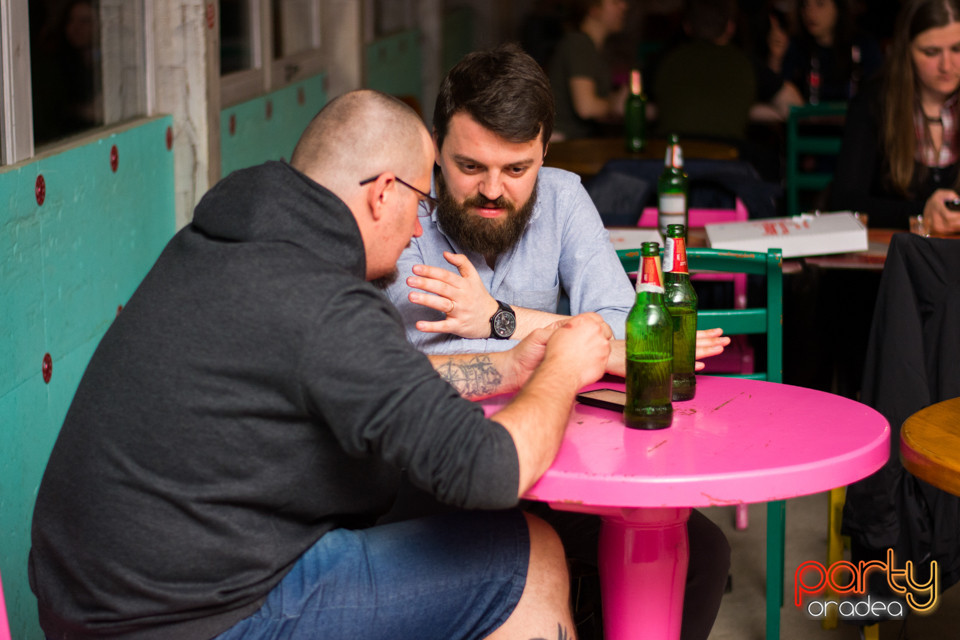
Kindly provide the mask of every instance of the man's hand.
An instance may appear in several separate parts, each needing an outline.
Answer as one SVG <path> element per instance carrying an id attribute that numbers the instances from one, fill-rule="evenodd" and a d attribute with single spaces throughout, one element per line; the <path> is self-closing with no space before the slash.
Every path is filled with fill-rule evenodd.
<path id="1" fill-rule="evenodd" d="M 938 189 L 929 197 L 924 206 L 923 217 L 927 232 L 932 234 L 945 235 L 960 233 L 960 211 L 954 211 L 947 208 L 945 202 L 951 200 L 960 199 L 960 195 L 952 189 Z"/>
<path id="2" fill-rule="evenodd" d="M 704 368 L 705 364 L 699 361 L 704 358 L 719 355 L 730 342 L 730 338 L 722 335 L 722 328 L 697 331 L 696 348 L 696 360 L 695 369 L 698 371 Z M 625 340 L 611 340 L 611 349 L 605 373 L 622 377 L 626 377 L 626 355 Z"/>
<path id="3" fill-rule="evenodd" d="M 546 351 L 546 346 L 557 326 L 553 326 L 535 330 L 511 349 L 502 353 L 508 358 L 505 368 L 506 377 L 509 382 L 508 389 L 514 391 L 522 387 L 542 361 Z"/>
<path id="4" fill-rule="evenodd" d="M 414 276 L 408 277 L 406 282 L 412 288 L 422 290 L 411 292 L 408 297 L 411 302 L 439 311 L 447 315 L 443 321 L 418 321 L 415 327 L 420 331 L 428 333 L 449 333 L 465 338 L 489 338 L 491 333 L 490 319 L 498 309 L 497 302 L 487 291 L 472 263 L 465 255 L 444 252 L 444 258 L 458 269 L 459 275 L 443 268 L 426 265 L 417 265 L 413 267 Z"/>
<path id="5" fill-rule="evenodd" d="M 597 313 L 587 313 L 570 318 L 533 332 L 512 351 L 524 350 L 518 356 L 528 370 L 533 361 L 542 356 L 540 363 L 511 402 L 491 418 L 503 425 L 513 438 L 519 460 L 520 478 L 517 495 L 521 497 L 549 466 L 559 448 L 576 393 L 580 388 L 599 379 L 603 374 L 609 355 L 612 331 Z"/>
<path id="6" fill-rule="evenodd" d="M 726 346 L 730 344 L 732 338 L 722 335 L 723 331 L 720 327 L 715 329 L 701 330 L 697 331 L 696 340 L 696 370 L 700 370 L 704 368 L 705 364 L 699 361 L 704 358 L 715 356 L 721 354 Z"/>
<path id="7" fill-rule="evenodd" d="M 547 342 L 542 366 L 560 368 L 577 377 L 577 388 L 596 381 L 604 374 L 609 357 L 613 335 L 612 330 L 598 314 L 592 312 L 578 315 L 556 323 L 556 327 Z"/>

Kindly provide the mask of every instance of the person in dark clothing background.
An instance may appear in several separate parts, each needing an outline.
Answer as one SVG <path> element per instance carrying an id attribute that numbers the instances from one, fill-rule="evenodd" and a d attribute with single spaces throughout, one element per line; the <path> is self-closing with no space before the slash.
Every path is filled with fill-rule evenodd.
<path id="1" fill-rule="evenodd" d="M 745 139 L 750 110 L 757 97 L 755 72 L 751 61 L 741 49 L 732 43 L 736 28 L 737 0 L 687 0 L 684 7 L 683 26 L 688 38 L 665 54 L 658 67 L 653 86 L 653 100 L 657 103 L 658 121 L 656 127 L 661 134 L 677 133 L 682 136 L 703 137 L 741 143 Z"/>
<path id="2" fill-rule="evenodd" d="M 81 380 L 41 482 L 33 517 L 29 575 L 44 632 L 51 638 L 347 638 L 564 637 L 573 632 L 562 543 L 545 522 L 516 510 L 517 501 L 545 470 L 557 452 L 577 390 L 603 375 L 613 334 L 597 314 L 584 314 L 535 332 L 509 352 L 476 356 L 423 356 L 408 343 L 397 311 L 373 284 L 384 286 L 396 275 L 396 260 L 436 203 L 428 193 L 434 158 L 432 142 L 419 116 L 398 100 L 373 91 L 354 91 L 332 101 L 311 122 L 288 163 L 274 162 L 232 173 L 207 193 L 195 210 L 194 219 L 172 239 L 100 343 Z M 411 482 L 457 510 L 375 527 L 395 498 L 402 470 Z M 467 400 L 521 388 L 515 399 L 488 420 L 480 406 Z"/>
<path id="3" fill-rule="evenodd" d="M 960 119 L 960 3 L 955 0 L 913 0 L 906 4 L 897 22 L 896 32 L 882 76 L 866 86 L 849 107 L 841 150 L 827 206 L 834 210 L 848 209 L 868 213 L 871 227 L 907 229 L 910 216 L 922 214 L 929 230 L 934 233 L 960 233 L 960 212 L 949 210 L 944 202 L 960 197 Z"/>
<path id="4" fill-rule="evenodd" d="M 615 89 L 609 64 L 604 55 L 604 44 L 609 36 L 622 30 L 628 5 L 624 0 L 574 0 L 572 21 L 576 28 L 564 35 L 558 43 L 548 66 L 549 76 L 556 100 L 556 117 L 555 140 L 582 138 L 599 135 L 604 131 L 603 125 L 622 120 L 628 88 L 625 84 Z"/>
<path id="5" fill-rule="evenodd" d="M 805 100 L 812 103 L 826 101 L 847 101 L 855 95 L 861 82 L 874 74 L 882 64 L 882 52 L 876 39 L 870 34 L 857 29 L 852 11 L 847 0 L 800 0 L 797 4 L 797 24 L 798 32 L 792 39 L 782 61 L 782 72 L 784 79 L 790 81 L 799 88 Z M 811 91 L 810 72 L 815 64 L 818 72 L 818 85 Z"/>

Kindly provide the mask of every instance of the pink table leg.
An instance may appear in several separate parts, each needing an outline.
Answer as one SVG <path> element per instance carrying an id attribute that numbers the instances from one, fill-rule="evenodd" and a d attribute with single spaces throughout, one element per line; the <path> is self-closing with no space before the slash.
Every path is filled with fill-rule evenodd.
<path id="1" fill-rule="evenodd" d="M 618 515 L 604 514 L 599 544 L 599 562 L 603 608 L 603 623 L 607 640 L 679 640 L 685 583 L 689 558 L 689 548 L 686 524 L 690 513 L 690 508 L 621 509 Z"/>

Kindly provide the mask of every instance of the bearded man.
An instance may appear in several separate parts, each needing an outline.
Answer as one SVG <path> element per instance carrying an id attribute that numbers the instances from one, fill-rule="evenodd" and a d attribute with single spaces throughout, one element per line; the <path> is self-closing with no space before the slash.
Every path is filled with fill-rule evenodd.
<path id="1" fill-rule="evenodd" d="M 549 81 L 537 63 L 515 45 L 503 45 L 495 50 L 470 53 L 441 82 L 433 121 L 436 162 L 433 189 L 439 204 L 431 217 L 421 217 L 422 235 L 414 238 L 397 263 L 401 277 L 388 288 L 388 295 L 401 312 L 409 339 L 419 350 L 433 354 L 476 353 L 506 350 L 531 332 L 564 318 L 556 313 L 562 290 L 570 300 L 570 313 L 596 312 L 608 323 L 614 334 L 607 372 L 625 375 L 625 320 L 636 296 L 592 201 L 575 174 L 542 166 L 554 120 L 554 101 Z M 729 546 L 719 528 L 695 510 L 687 523 L 691 552 L 682 625 L 682 640 L 702 640 L 708 637 L 725 586 L 729 564 Z M 550 510 L 533 503 L 527 506 L 555 526 L 575 566 L 595 567 L 599 518 Z M 698 358 L 720 353 L 729 339 L 714 330 L 698 332 Z M 402 494 L 392 518 L 430 510 L 419 497 Z M 600 636 L 578 625 L 580 637 Z"/>
<path id="2" fill-rule="evenodd" d="M 534 60 L 513 45 L 506 45 L 492 51 L 470 53 L 443 79 L 436 104 L 433 135 L 438 155 L 433 186 L 440 204 L 432 218 L 423 220 L 423 236 L 414 239 L 397 264 L 401 277 L 387 292 L 403 316 L 410 342 L 426 353 L 502 352 L 530 332 L 562 318 L 556 313 L 562 290 L 569 298 L 571 315 L 586 309 L 600 314 L 622 342 L 626 316 L 636 295 L 613 249 L 595 207 L 575 174 L 542 166 L 553 123 L 554 103 L 548 79 Z M 623 374 L 625 351 L 615 347 L 608 371 Z"/>
<path id="3" fill-rule="evenodd" d="M 490 352 L 506 350 L 529 333 L 563 318 L 557 312 L 562 291 L 567 296 L 571 315 L 589 311 L 599 313 L 615 333 L 607 373 L 625 376 L 624 320 L 635 300 L 635 291 L 623 269 L 597 211 L 576 174 L 542 166 L 553 126 L 554 100 L 547 77 L 537 63 L 515 45 L 504 45 L 494 50 L 470 53 L 447 74 L 440 87 L 434 114 L 434 138 L 437 162 L 434 174 L 434 190 L 441 204 L 431 218 L 423 218 L 423 235 L 413 240 L 398 262 L 400 277 L 387 291 L 403 316 L 409 340 L 421 351 L 433 354 Z M 697 359 L 718 354 L 730 340 L 717 329 L 698 332 Z"/>

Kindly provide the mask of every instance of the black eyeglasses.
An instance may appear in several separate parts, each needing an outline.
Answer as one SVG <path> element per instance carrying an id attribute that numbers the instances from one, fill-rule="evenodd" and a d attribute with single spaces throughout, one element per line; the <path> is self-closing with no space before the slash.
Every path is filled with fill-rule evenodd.
<path id="1" fill-rule="evenodd" d="M 396 181 L 417 193 L 421 198 L 418 205 L 418 217 L 430 217 L 436 209 L 438 205 L 437 199 L 406 182 L 398 177 L 394 176 Z M 361 187 L 377 180 L 383 174 L 379 174 L 359 182 Z"/>

